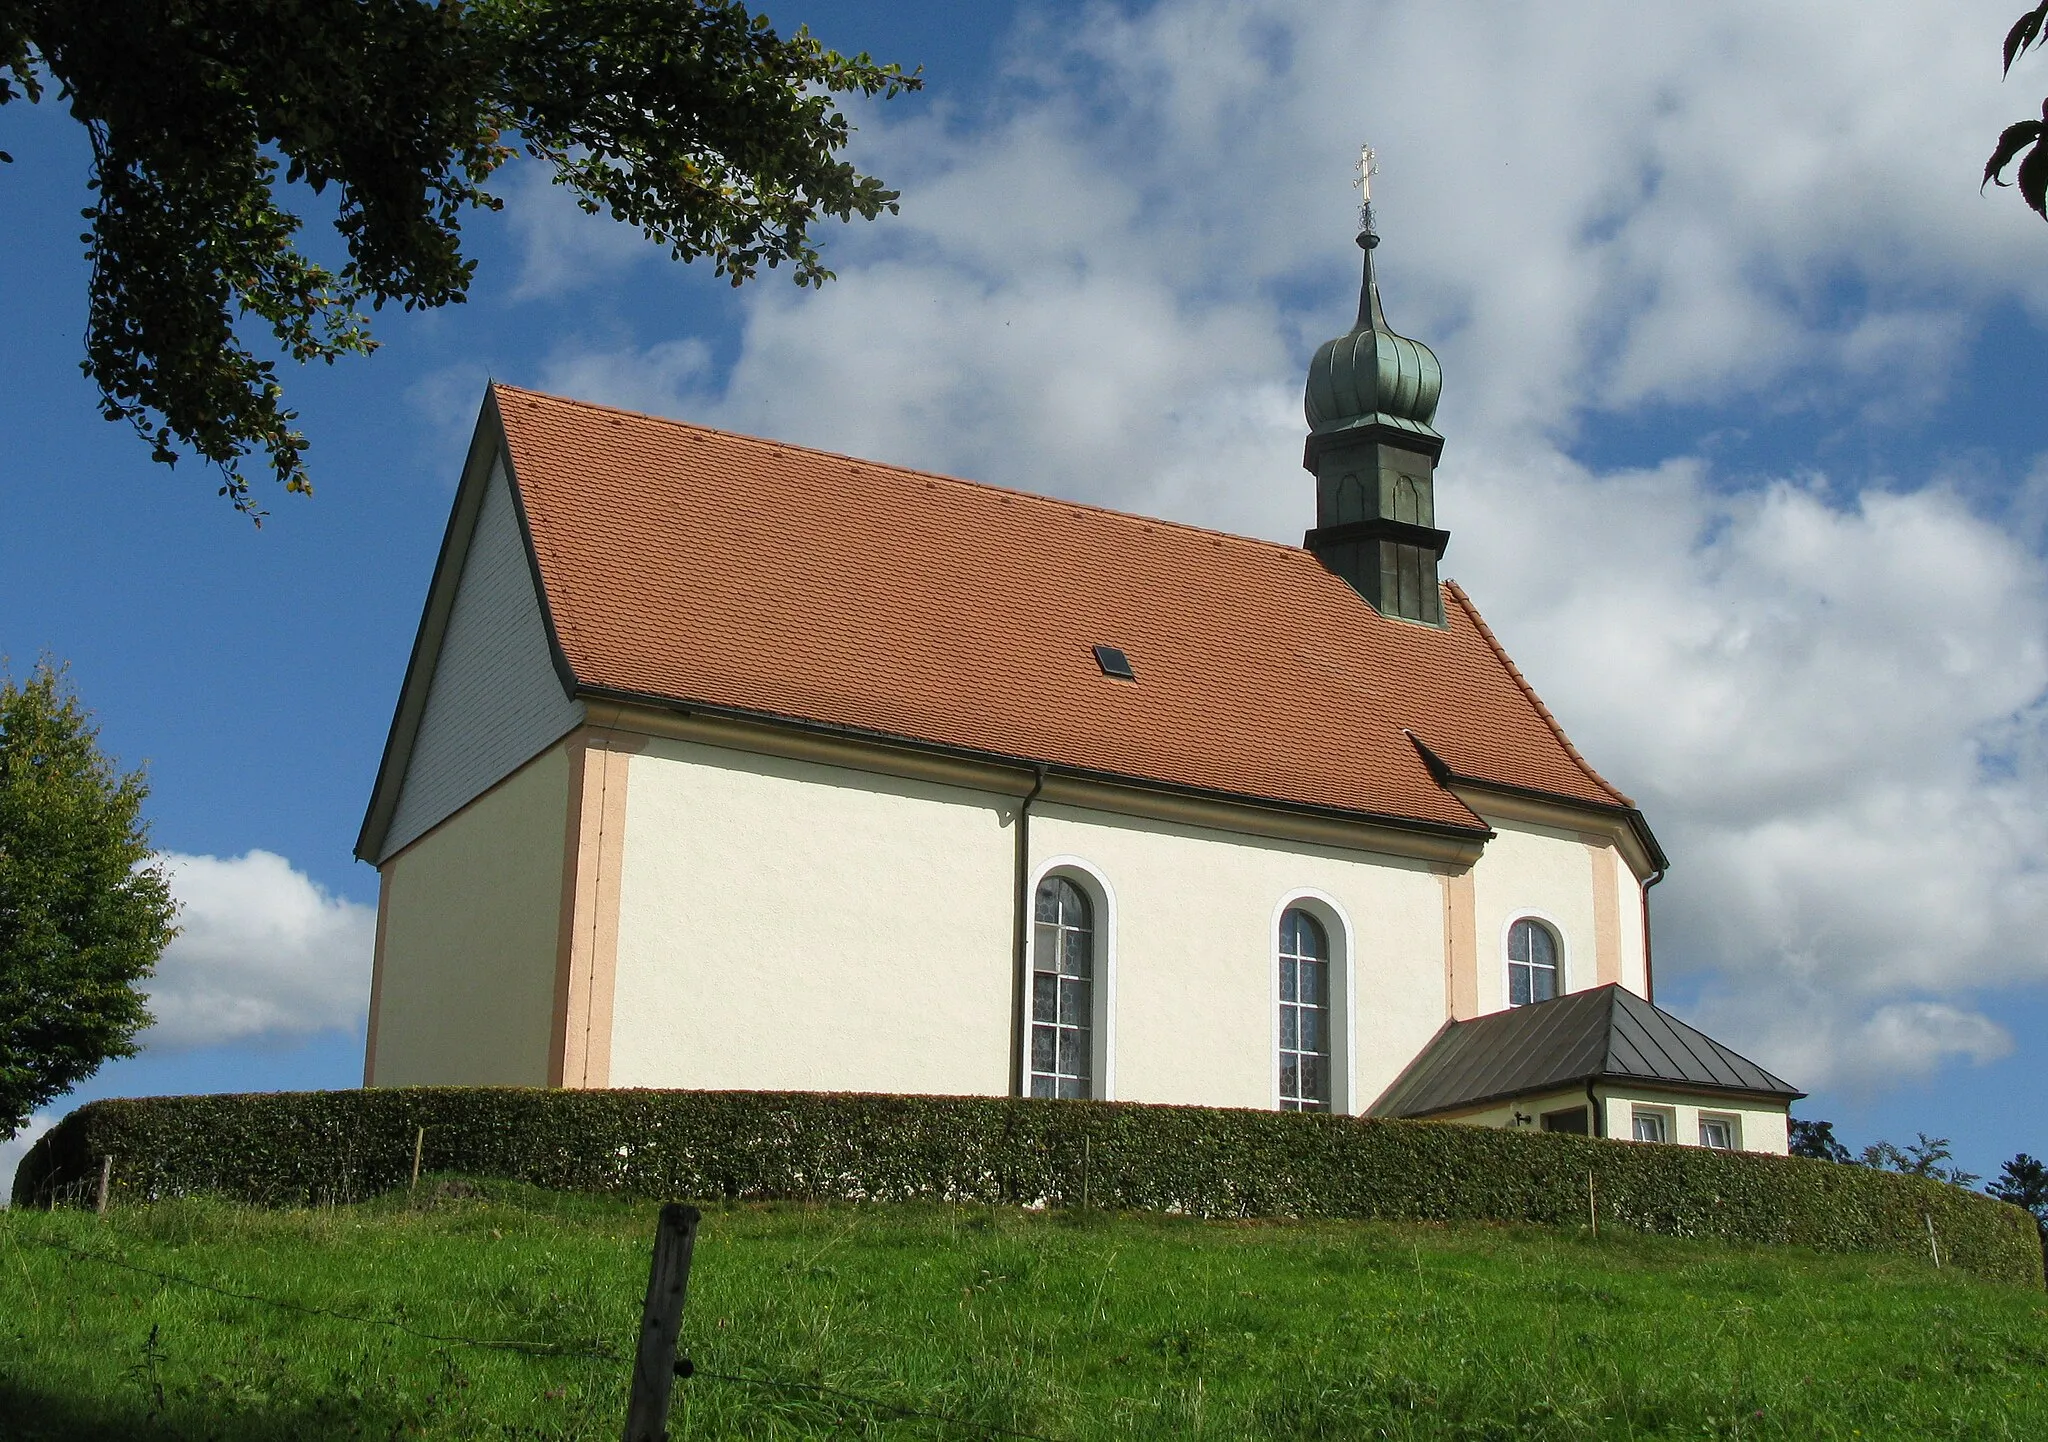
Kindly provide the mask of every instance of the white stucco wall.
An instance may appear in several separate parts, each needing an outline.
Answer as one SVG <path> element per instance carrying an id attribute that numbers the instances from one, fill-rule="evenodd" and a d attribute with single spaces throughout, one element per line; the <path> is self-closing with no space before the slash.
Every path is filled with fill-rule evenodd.
<path id="1" fill-rule="evenodd" d="M 1737 1120 L 1739 1150 L 1783 1154 L 1788 1151 L 1787 1109 L 1750 1100 L 1731 1102 L 1714 1098 L 1686 1097 L 1669 1092 L 1621 1087 L 1602 1082 L 1596 1089 L 1606 1138 L 1622 1140 L 1633 1139 L 1633 1112 L 1637 1106 L 1653 1107 L 1667 1115 L 1669 1141 L 1679 1145 L 1699 1145 L 1699 1115 L 1731 1116 Z M 1526 1126 L 1537 1129 L 1542 1113 L 1586 1105 L 1586 1088 L 1579 1086 L 1549 1094 L 1523 1097 L 1473 1110 L 1432 1119 L 1501 1128 L 1514 1125 L 1517 1113 L 1530 1119 Z"/>
<path id="2" fill-rule="evenodd" d="M 567 748 L 558 743 L 388 860 L 380 867 L 382 922 L 376 1011 L 367 1073 L 376 1085 L 469 1084 L 546 1085 L 553 1014 L 569 787 Z"/>
<path id="3" fill-rule="evenodd" d="M 1420 862 L 1281 841 L 1270 841 L 1065 807 L 1049 807 L 1033 816 L 1034 861 L 1060 855 L 1082 858 L 1112 882 L 1116 891 L 1116 936 L 1114 1099 L 1267 1108 L 1277 1105 L 1275 934 L 1285 902 L 1305 892 L 1324 920 L 1348 920 L 1349 985 L 1338 990 L 1349 1016 L 1338 1024 L 1352 1040 L 1336 1103 L 1354 1112 L 1370 1104 L 1442 1024 L 1446 1016 L 1443 893 L 1438 877 Z"/>
<path id="4" fill-rule="evenodd" d="M 631 760 L 620 898 L 610 1085 L 812 1089 L 996 1095 L 1008 1093 L 1013 989 L 1013 798 L 672 740 L 655 740 Z"/>
<path id="5" fill-rule="evenodd" d="M 1540 1118 L 1545 1113 L 1576 1108 L 1583 1110 L 1587 1104 L 1586 1090 L 1583 1084 L 1550 1093 L 1516 1098 L 1469 1111 L 1447 1114 L 1428 1118 L 1503 1129 L 1518 1125 L 1540 1131 Z M 1516 1123 L 1517 1116 L 1529 1118 L 1526 1123 Z"/>
<path id="6" fill-rule="evenodd" d="M 1644 927 L 1645 917 L 1644 890 L 1640 880 L 1618 851 L 1610 848 L 1601 860 L 1613 869 L 1618 902 L 1621 984 L 1639 995 L 1649 996 L 1649 951 L 1646 945 Z"/>
<path id="7" fill-rule="evenodd" d="M 1013 1089 L 1015 798 L 674 740 L 655 740 L 631 761 L 620 903 L 610 1084 L 1005 1094 Z M 1247 837 L 1042 803 L 1032 812 L 1032 880 L 1058 857 L 1114 893 L 1113 932 L 1100 940 L 1103 1000 L 1115 1049 L 1099 1075 L 1114 1099 L 1262 1107 L 1276 1105 L 1274 933 L 1291 896 L 1339 926 L 1352 971 L 1340 1103 L 1363 1111 L 1445 1020 L 1444 888 L 1423 862 Z"/>
<path id="8" fill-rule="evenodd" d="M 1617 951 L 1619 981 L 1641 995 L 1645 990 L 1640 887 L 1631 869 L 1612 848 L 1591 848 L 1580 834 L 1513 820 L 1487 817 L 1497 833 L 1473 868 L 1473 891 L 1476 916 L 1478 1013 L 1486 1015 L 1508 1005 L 1506 948 L 1509 929 L 1517 919 L 1531 915 L 1549 923 L 1564 945 L 1562 991 L 1581 991 L 1599 985 L 1600 927 L 1596 904 L 1596 869 L 1605 871 L 1614 896 L 1610 943 Z"/>
<path id="9" fill-rule="evenodd" d="M 1605 1105 L 1608 1136 L 1625 1140 L 1633 1137 L 1633 1112 L 1638 1105 L 1663 1110 L 1674 1124 L 1668 1132 L 1672 1142 L 1697 1146 L 1701 1112 L 1738 1118 L 1740 1150 L 1784 1154 L 1789 1151 L 1788 1107 L 1748 1101 L 1733 1105 L 1716 1099 L 1689 1099 L 1669 1093 L 1602 1086 L 1601 1093 Z"/>

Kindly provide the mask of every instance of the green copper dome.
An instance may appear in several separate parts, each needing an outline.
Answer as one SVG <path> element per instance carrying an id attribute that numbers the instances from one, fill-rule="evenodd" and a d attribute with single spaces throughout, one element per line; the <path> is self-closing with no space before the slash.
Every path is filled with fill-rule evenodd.
<path id="1" fill-rule="evenodd" d="M 1358 238 L 1366 256 L 1358 322 L 1349 333 L 1324 343 L 1315 354 L 1309 370 L 1304 407 L 1312 434 L 1320 435 L 1376 424 L 1435 440 L 1442 439 L 1430 424 L 1441 394 L 1442 372 L 1435 354 L 1423 343 L 1395 334 L 1383 317 L 1372 264 L 1372 249 L 1378 238 L 1367 231 Z"/>

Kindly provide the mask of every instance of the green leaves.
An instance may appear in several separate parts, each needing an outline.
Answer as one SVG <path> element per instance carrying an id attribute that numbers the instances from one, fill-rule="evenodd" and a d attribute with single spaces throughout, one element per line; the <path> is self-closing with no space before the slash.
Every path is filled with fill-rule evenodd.
<path id="1" fill-rule="evenodd" d="M 585 209 L 633 224 L 679 259 L 708 258 L 737 284 L 786 262 L 804 286 L 830 279 L 809 233 L 814 222 L 893 211 L 896 194 L 837 157 L 851 135 L 834 95 L 892 96 L 920 85 L 917 75 L 827 50 L 802 29 L 788 39 L 733 0 L 101 0 L 0 0 L 0 102 L 40 99 L 44 73 L 92 139 L 89 312 L 83 369 L 98 384 L 103 415 L 131 424 L 166 465 L 193 451 L 222 471 L 221 495 L 260 522 L 250 461 L 291 491 L 311 491 L 304 443 L 271 362 L 250 349 L 252 328 L 300 364 L 373 351 L 367 314 L 393 302 L 411 311 L 463 301 L 475 270 L 459 245 L 465 211 L 500 207 L 483 184 L 520 149 L 548 163 Z M 334 198 L 333 225 L 346 259 L 327 265 L 305 256 L 289 187 Z"/>
<path id="2" fill-rule="evenodd" d="M 2023 199 L 2038 214 L 2048 220 L 2048 142 L 2048 98 L 2043 99 L 2041 120 L 2022 121 L 2007 127 L 2001 134 L 1997 146 L 1985 166 L 1980 191 L 1987 185 L 2016 185 Z M 2013 63 L 2043 38 L 2044 25 L 2048 25 L 2048 0 L 2043 0 L 2039 6 L 2021 15 L 2004 40 L 2003 71 L 2008 74 Z M 2024 152 L 2011 183 L 2004 179 L 2004 171 Z"/>
<path id="3" fill-rule="evenodd" d="M 0 676 L 0 1137 L 10 1137 L 33 1111 L 91 1075 L 108 1058 L 134 1054 L 133 1037 L 150 1019 L 135 984 L 147 976 L 173 934 L 174 905 L 161 870 L 153 866 L 140 808 L 148 789 L 140 771 L 120 775 L 97 749 L 96 729 L 55 668 L 44 662 L 24 685 Z"/>
<path id="4" fill-rule="evenodd" d="M 803 28 L 786 40 L 735 0 L 578 0 L 480 0 L 470 13 L 498 56 L 504 126 L 519 133 L 528 152 L 549 162 L 585 211 L 634 225 L 680 260 L 707 258 L 736 285 L 788 262 L 799 285 L 817 286 L 830 277 L 808 235 L 820 217 L 871 219 L 896 207 L 897 194 L 837 158 L 851 131 L 829 97 L 851 92 L 888 98 L 919 86 L 918 77 L 860 55 L 850 60 L 826 49 Z"/>

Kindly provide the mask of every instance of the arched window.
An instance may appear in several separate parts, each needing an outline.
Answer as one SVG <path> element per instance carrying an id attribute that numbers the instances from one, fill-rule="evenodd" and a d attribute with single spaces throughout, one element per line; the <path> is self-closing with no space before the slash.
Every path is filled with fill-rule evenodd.
<path id="1" fill-rule="evenodd" d="M 1555 935 L 1546 924 L 1524 917 L 1513 924 L 1508 937 L 1509 1006 L 1518 1006 L 1552 999 L 1559 993 L 1560 947 Z"/>
<path id="2" fill-rule="evenodd" d="M 1297 906 L 1286 911 L 1281 918 L 1278 949 L 1279 985 L 1279 1107 L 1284 1110 L 1329 1110 L 1331 1103 L 1331 945 L 1322 923 Z"/>
<path id="3" fill-rule="evenodd" d="M 1051 876 L 1042 881 L 1036 893 L 1032 972 L 1030 1094 L 1035 1097 L 1087 1098 L 1092 1095 L 1094 924 L 1090 901 L 1080 888 L 1063 877 Z"/>

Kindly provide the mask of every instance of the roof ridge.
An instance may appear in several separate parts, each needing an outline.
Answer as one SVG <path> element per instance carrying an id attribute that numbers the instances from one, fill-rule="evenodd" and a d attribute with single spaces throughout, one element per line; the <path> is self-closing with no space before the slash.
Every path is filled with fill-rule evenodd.
<path id="1" fill-rule="evenodd" d="M 1012 486 L 908 466 L 770 437 L 568 397 L 494 380 L 491 387 L 555 403 L 733 439 L 778 450 L 800 452 L 820 458 L 876 468 L 929 481 L 940 481 L 977 491 L 1000 493 L 1049 507 L 1068 507 L 1143 526 L 1156 526 L 1248 546 L 1277 550 L 1295 555 L 1308 555 L 1302 547 L 1143 513 L 1125 511 L 1098 503 L 1053 496 Z"/>
<path id="2" fill-rule="evenodd" d="M 1457 581 L 1446 579 L 1443 586 L 1462 607 L 1477 630 L 1565 751 L 1590 779 L 1624 806 L 1635 807 L 1633 799 L 1605 779 L 1584 757 L 1507 652 L 1473 603 Z"/>

